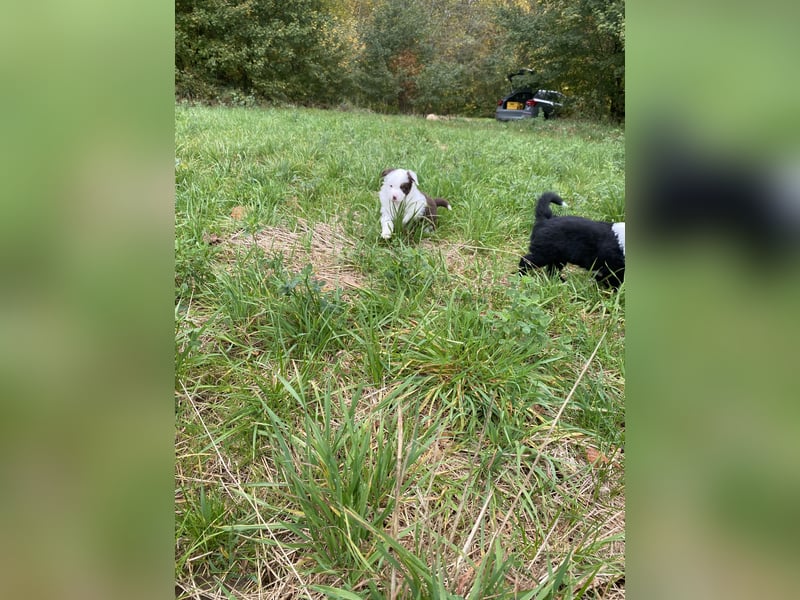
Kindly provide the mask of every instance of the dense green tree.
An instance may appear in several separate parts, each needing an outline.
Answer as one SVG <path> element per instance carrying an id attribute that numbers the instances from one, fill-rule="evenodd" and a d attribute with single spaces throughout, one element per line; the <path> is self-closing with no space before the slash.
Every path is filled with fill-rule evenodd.
<path id="1" fill-rule="evenodd" d="M 505 34 L 496 17 L 497 5 L 496 0 L 439 0 L 429 4 L 430 31 L 435 43 L 434 52 L 419 74 L 417 83 L 419 92 L 414 106 L 421 112 L 440 112 L 448 114 L 463 114 L 479 116 L 490 116 L 493 112 L 496 99 L 506 91 L 505 75 L 516 67 L 514 54 L 508 52 L 504 44 Z"/>
<path id="2" fill-rule="evenodd" d="M 508 90 L 507 74 L 524 66 L 536 70 L 536 84 L 563 90 L 574 98 L 577 111 L 587 116 L 624 119 L 624 0 L 293 0 L 176 0 L 176 92 L 181 96 L 217 100 L 228 90 L 268 101 L 282 101 L 328 106 L 344 103 L 385 111 L 492 116 L 496 99 Z"/>
<path id="3" fill-rule="evenodd" d="M 617 120 L 624 120 L 624 73 L 625 25 L 623 0 L 531 0 L 527 3 L 518 3 L 504 8 L 500 13 L 501 20 L 509 34 L 508 40 L 513 46 L 520 64 L 534 69 L 543 83 L 568 92 L 575 97 L 581 112 L 595 116 L 608 116 Z"/>
<path id="4" fill-rule="evenodd" d="M 176 87 L 179 94 L 191 96 L 208 96 L 213 90 L 229 88 L 266 99 L 300 102 L 318 102 L 322 99 L 334 102 L 346 94 L 341 63 L 345 55 L 345 43 L 335 35 L 335 23 L 322 0 L 295 0 L 291 2 L 280 0 L 176 0 Z"/>
<path id="5" fill-rule="evenodd" d="M 505 32 L 501 30 L 496 17 L 498 0 L 350 0 L 355 5 L 353 11 L 361 17 L 358 29 L 360 48 L 356 73 L 360 104 L 386 110 L 491 116 L 496 98 L 506 90 L 505 74 L 515 67 L 515 56 L 504 48 Z"/>
<path id="6" fill-rule="evenodd" d="M 356 64 L 355 77 L 359 102 L 374 108 L 406 112 L 411 110 L 417 95 L 417 78 L 423 67 L 431 58 L 432 53 L 427 4 L 426 0 L 384 0 L 378 3 L 358 28 L 359 39 L 361 47 Z"/>

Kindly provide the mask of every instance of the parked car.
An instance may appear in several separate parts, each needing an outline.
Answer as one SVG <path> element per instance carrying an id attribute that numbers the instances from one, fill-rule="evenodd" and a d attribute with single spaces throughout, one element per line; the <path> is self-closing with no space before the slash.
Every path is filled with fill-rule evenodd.
<path id="1" fill-rule="evenodd" d="M 533 72 L 531 69 L 523 69 L 508 75 L 508 79 L 511 84 L 512 90 L 510 94 L 498 100 L 494 118 L 500 121 L 516 120 L 537 117 L 540 113 L 547 119 L 558 116 L 562 113 L 563 108 L 567 100 L 566 96 L 559 91 L 543 89 L 535 89 L 538 85 L 515 88 L 517 83 L 531 80 Z"/>

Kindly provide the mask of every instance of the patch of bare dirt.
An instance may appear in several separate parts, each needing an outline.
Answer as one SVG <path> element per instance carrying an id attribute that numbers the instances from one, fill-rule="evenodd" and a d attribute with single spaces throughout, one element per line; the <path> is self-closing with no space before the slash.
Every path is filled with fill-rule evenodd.
<path id="1" fill-rule="evenodd" d="M 364 289 L 364 277 L 345 259 L 346 251 L 354 247 L 354 242 L 345 236 L 340 227 L 336 224 L 318 223 L 312 225 L 302 219 L 298 219 L 296 226 L 292 230 L 284 226 L 263 228 L 254 235 L 240 231 L 229 238 L 228 244 L 241 247 L 255 244 L 269 253 L 281 253 L 284 257 L 286 267 L 300 272 L 307 264 L 313 265 L 314 277 L 323 282 L 323 289 L 328 290 L 338 288 Z"/>

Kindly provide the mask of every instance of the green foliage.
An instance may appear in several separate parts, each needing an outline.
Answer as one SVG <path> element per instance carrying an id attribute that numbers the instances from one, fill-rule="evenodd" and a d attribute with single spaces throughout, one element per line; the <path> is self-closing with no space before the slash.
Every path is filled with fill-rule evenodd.
<path id="1" fill-rule="evenodd" d="M 251 105 L 258 102 L 310 104 L 316 106 L 357 106 L 388 113 L 430 113 L 490 117 L 498 98 L 508 92 L 507 74 L 522 67 L 534 67 L 546 87 L 560 88 L 576 98 L 575 106 L 584 116 L 624 118 L 624 0 L 580 0 L 509 3 L 503 0 L 427 2 L 423 0 L 306 0 L 288 3 L 272 0 L 176 0 L 176 90 L 179 97 L 225 102 L 230 105 Z"/>
<path id="2" fill-rule="evenodd" d="M 421 428 L 413 417 L 419 407 L 413 406 L 408 424 L 404 429 L 402 404 L 409 403 L 411 386 L 400 386 L 379 405 L 365 413 L 359 410 L 362 401 L 360 389 L 349 400 L 341 393 L 335 395 L 329 390 L 312 396 L 282 380 L 304 418 L 299 429 L 269 411 L 269 427 L 261 433 L 269 439 L 281 483 L 278 494 L 291 517 L 274 524 L 274 530 L 291 533 L 295 541 L 289 545 L 313 557 L 319 571 L 343 573 L 346 587 L 314 586 L 334 598 L 361 598 L 350 590 L 366 585 L 370 598 L 384 598 L 387 585 L 381 569 L 393 566 L 412 598 L 459 598 L 448 590 L 436 564 L 428 564 L 420 553 L 401 544 L 387 532 L 392 514 L 400 509 L 399 504 L 413 501 L 409 494 L 420 481 L 430 477 L 417 463 L 435 441 L 433 428 Z M 506 590 L 505 578 L 513 566 L 497 540 L 478 566 L 470 598 L 484 598 Z"/>
<path id="3" fill-rule="evenodd" d="M 519 288 L 511 287 L 506 294 L 499 294 L 493 301 L 499 308 L 493 308 L 479 296 L 467 291 L 453 291 L 447 300 L 418 316 L 416 326 L 411 330 L 398 333 L 392 345 L 392 362 L 398 366 L 393 376 L 408 378 L 422 404 L 420 409 L 439 411 L 442 420 L 473 434 L 485 429 L 489 442 L 505 447 L 525 436 L 526 425 L 532 417 L 534 404 L 551 404 L 550 394 L 540 383 L 540 375 L 548 364 L 560 358 L 559 345 L 552 342 L 548 335 L 551 318 L 544 309 L 548 301 L 539 299 L 529 280 L 522 280 Z"/>
<path id="4" fill-rule="evenodd" d="M 356 416 L 361 394 L 356 393 L 348 403 L 344 397 L 335 399 L 329 390 L 317 398 L 307 398 L 304 390 L 296 388 L 283 381 L 303 416 L 302 429 L 297 431 L 270 411 L 270 426 L 267 433 L 274 451 L 274 459 L 289 500 L 297 505 L 291 512 L 298 517 L 281 525 L 298 537 L 297 546 L 308 548 L 322 570 L 350 570 L 354 563 L 371 568 L 375 561 L 376 545 L 371 529 L 382 525 L 394 509 L 398 493 L 404 493 L 403 472 L 397 472 L 397 417 L 388 412 L 378 411 L 374 417 L 362 420 Z M 406 440 L 405 453 L 400 465 L 403 470 L 411 468 L 425 447 L 424 439 Z"/>
<path id="5" fill-rule="evenodd" d="M 381 110 L 408 112 L 416 96 L 416 76 L 431 57 L 430 36 L 427 29 L 427 3 L 422 0 L 403 1 L 388 0 L 377 4 L 367 20 L 358 28 L 363 49 L 359 54 L 355 76 L 360 103 Z"/>
<path id="6" fill-rule="evenodd" d="M 244 336 L 252 336 L 258 345 L 275 350 L 280 363 L 291 357 L 301 358 L 314 354 L 323 354 L 341 349 L 343 342 L 341 331 L 345 327 L 346 306 L 341 299 L 341 291 L 323 292 L 321 282 L 314 278 L 311 264 L 298 273 L 287 271 L 279 254 L 267 259 L 261 251 L 243 256 L 232 273 L 220 273 L 217 285 L 220 308 L 233 327 Z"/>
<path id="7" fill-rule="evenodd" d="M 196 553 L 203 553 L 207 558 L 207 563 L 213 572 L 224 573 L 231 569 L 237 555 L 237 547 L 241 546 L 241 538 L 224 525 L 231 521 L 232 511 L 217 490 L 208 490 L 205 485 L 185 487 L 181 491 L 186 503 L 187 509 L 176 523 L 176 536 L 183 541 L 184 552 L 177 557 L 176 566 L 178 571 L 184 568 L 187 560 Z"/>
<path id="8" fill-rule="evenodd" d="M 203 240 L 202 233 L 196 237 L 176 237 L 175 244 L 176 270 L 175 274 L 176 294 L 181 297 L 188 297 L 197 286 L 202 286 L 212 275 L 209 265 L 215 251 L 214 247 Z"/>
<path id="9" fill-rule="evenodd" d="M 498 98 L 507 92 L 506 74 L 519 68 L 515 53 L 507 44 L 507 35 L 497 17 L 497 7 L 503 2 L 465 2 L 461 0 L 428 5 L 432 52 L 430 60 L 426 62 L 416 79 L 417 95 L 414 102 L 415 110 L 422 113 L 455 114 L 470 116 L 491 116 Z"/>
<path id="10" fill-rule="evenodd" d="M 342 43 L 335 34 L 335 23 L 321 0 L 303 0 L 292 2 L 276 0 L 176 0 L 176 90 L 179 96 L 205 98 L 232 89 L 273 101 L 335 103 L 341 96 L 343 73 L 339 66 L 344 57 Z"/>
<path id="11" fill-rule="evenodd" d="M 574 97 L 579 111 L 583 114 L 598 117 L 608 116 L 621 122 L 624 118 L 625 20 L 624 15 L 624 0 L 567 0 L 538 2 L 530 8 L 512 4 L 500 11 L 500 17 L 521 66 L 532 66 L 545 87 L 561 90 Z"/>
<path id="12" fill-rule="evenodd" d="M 466 3 L 456 0 L 438 3 L 415 1 L 383 0 L 359 27 L 359 36 L 362 46 L 357 62 L 356 79 L 359 92 L 358 99 L 361 104 L 385 111 L 473 115 L 487 116 L 493 108 L 498 95 L 503 91 L 502 82 L 508 70 L 514 68 L 513 55 L 509 55 L 503 45 L 504 36 L 497 26 L 492 3 Z"/>

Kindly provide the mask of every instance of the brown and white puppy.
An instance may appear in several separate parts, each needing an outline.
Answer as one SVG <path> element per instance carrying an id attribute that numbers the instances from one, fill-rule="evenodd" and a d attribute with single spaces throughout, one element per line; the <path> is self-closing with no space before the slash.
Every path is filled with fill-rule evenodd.
<path id="1" fill-rule="evenodd" d="M 444 207 L 450 210 L 451 206 L 447 201 L 441 198 L 431 198 L 417 187 L 418 178 L 415 172 L 410 170 L 389 168 L 380 173 L 383 180 L 379 195 L 381 207 L 381 236 L 385 239 L 389 239 L 393 231 L 395 219 L 401 214 L 403 226 L 413 219 L 424 219 L 430 228 L 435 227 L 437 215 L 437 207 Z"/>

